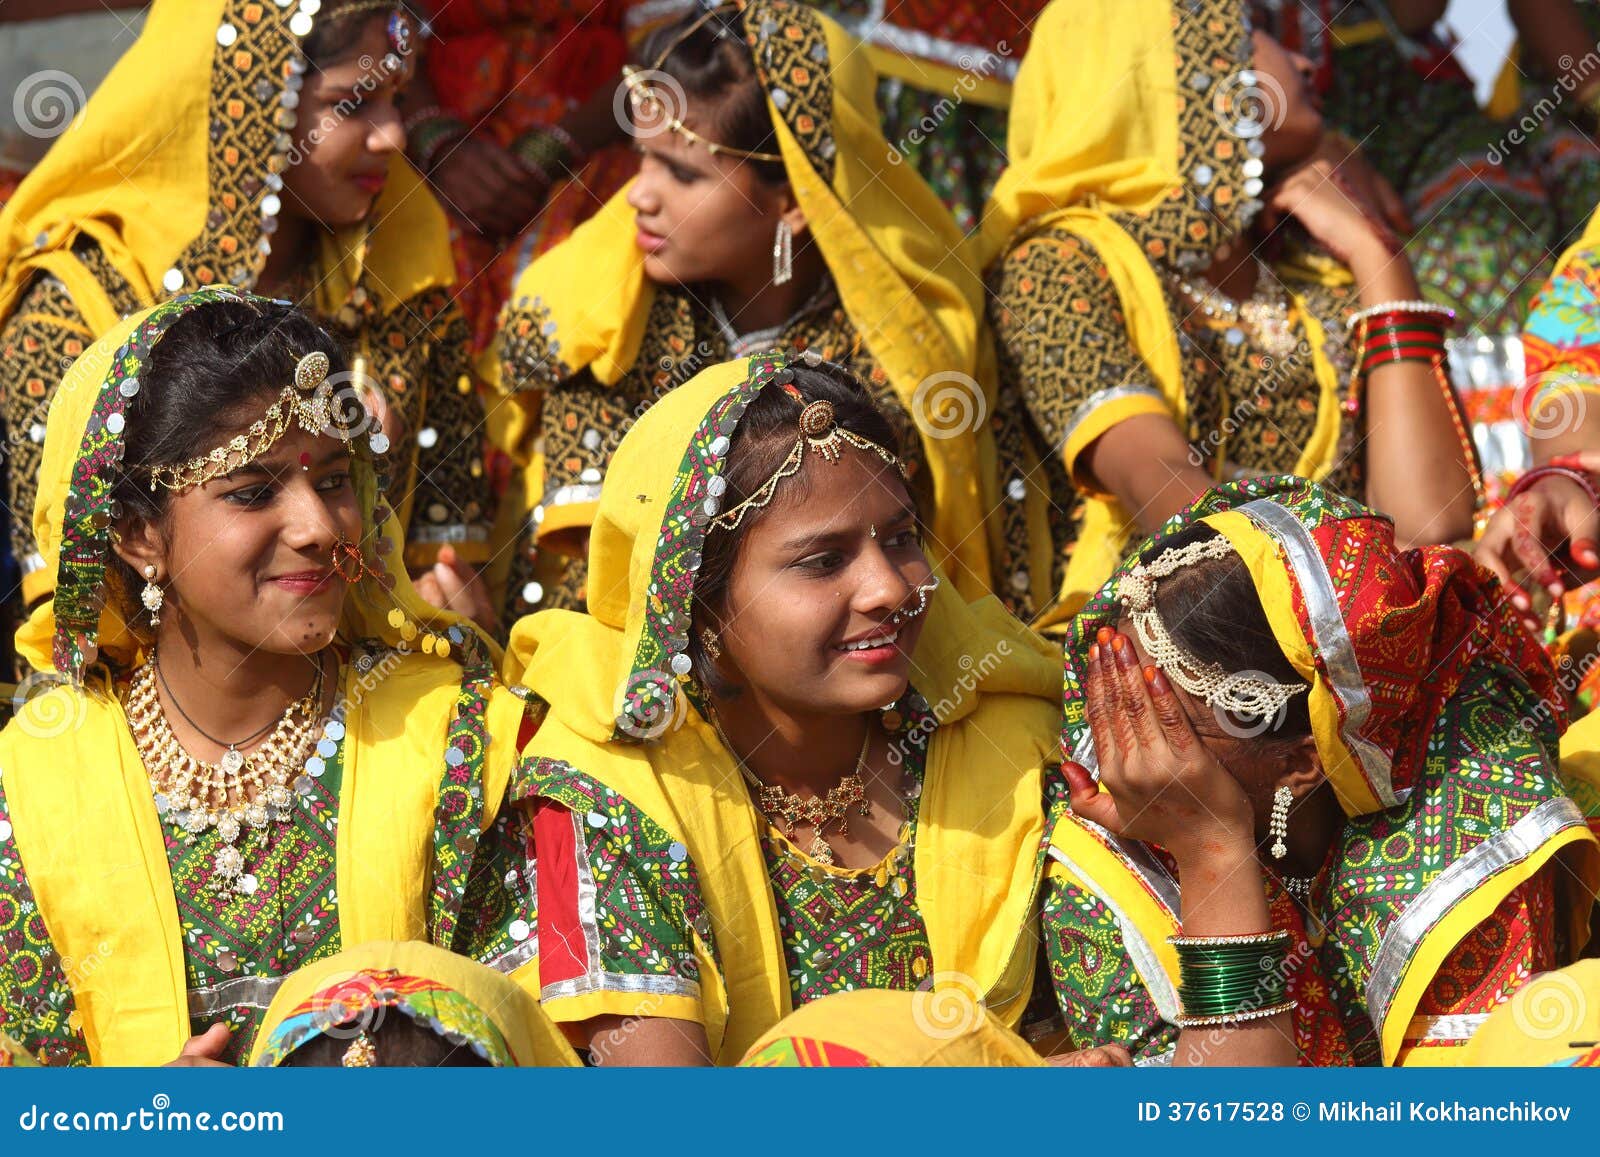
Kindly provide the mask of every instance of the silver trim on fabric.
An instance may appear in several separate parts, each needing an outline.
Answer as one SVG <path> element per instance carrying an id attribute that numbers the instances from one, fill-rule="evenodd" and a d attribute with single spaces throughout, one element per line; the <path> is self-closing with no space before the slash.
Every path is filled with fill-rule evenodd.
<path id="1" fill-rule="evenodd" d="M 964 43 L 939 37 L 925 31 L 884 22 L 880 19 L 869 27 L 863 26 L 857 34 L 863 41 L 915 58 L 919 58 L 953 67 L 966 74 L 975 74 L 1007 83 L 1014 81 L 1019 65 L 1014 55 L 1003 55 L 985 46 Z"/>
<path id="2" fill-rule="evenodd" d="M 1176 987 L 1161 964 L 1153 946 L 1149 943 L 1133 921 L 1129 919 L 1116 902 L 1083 867 L 1074 861 L 1052 842 L 1047 854 L 1066 867 L 1109 908 L 1118 923 L 1123 942 L 1135 967 L 1164 1020 L 1174 1024 L 1182 1014 Z"/>
<path id="3" fill-rule="evenodd" d="M 1280 544 L 1300 586 L 1310 619 L 1313 642 L 1325 666 L 1331 690 L 1345 709 L 1340 736 L 1357 758 L 1382 807 L 1394 807 L 1410 795 L 1410 789 L 1397 793 L 1393 786 L 1391 756 L 1360 734 L 1371 713 L 1371 702 L 1327 566 L 1305 526 L 1277 501 L 1260 498 L 1237 508 Z"/>
<path id="4" fill-rule="evenodd" d="M 1161 392 L 1152 386 L 1125 384 L 1096 391 L 1080 403 L 1059 439 L 1059 444 L 1064 445 L 1095 410 L 1106 404 L 1126 397 L 1139 396 L 1148 396 L 1164 402 Z"/>
<path id="5" fill-rule="evenodd" d="M 600 502 L 602 485 L 594 482 L 561 486 L 545 492 L 539 504 L 541 508 L 583 503 Z"/>
<path id="6" fill-rule="evenodd" d="M 1569 827 L 1586 827 L 1586 819 L 1576 803 L 1564 796 L 1543 801 L 1511 826 L 1481 842 L 1464 856 L 1447 866 L 1391 923 L 1381 938 L 1366 988 L 1368 1014 L 1375 1028 L 1380 1030 L 1409 963 L 1425 935 L 1482 884 L 1495 875 L 1531 857 L 1553 837 Z"/>
<path id="7" fill-rule="evenodd" d="M 1416 1043 L 1436 1041 L 1464 1041 L 1471 1038 L 1477 1030 L 1490 1016 L 1486 1013 L 1473 1014 L 1461 1014 L 1416 1016 L 1411 1019 L 1405 1034 L 1405 1043 Z"/>
<path id="8" fill-rule="evenodd" d="M 246 1008 L 265 1011 L 287 976 L 251 976 L 234 977 L 217 985 L 187 990 L 188 1011 L 190 1018 L 211 1018 L 231 1009 Z"/>
<path id="9" fill-rule="evenodd" d="M 508 975 L 525 964 L 537 958 L 538 954 L 538 937 L 535 931 L 524 941 L 515 945 L 503 953 L 481 961 L 485 966 L 503 974 Z"/>
<path id="10" fill-rule="evenodd" d="M 489 538 L 489 528 L 482 524 L 471 524 L 455 523 L 435 526 L 413 526 L 409 531 L 407 537 L 409 542 L 417 544 L 436 544 L 478 542 L 487 542 Z"/>
<path id="11" fill-rule="evenodd" d="M 574 810 L 569 814 L 574 827 L 575 861 L 577 876 L 577 917 L 585 939 L 587 972 L 583 975 L 541 986 L 541 1000 L 558 999 L 603 991 L 700 998 L 699 982 L 668 975 L 615 974 L 602 970 L 596 903 L 596 890 L 586 842 L 587 814 Z"/>
<path id="12" fill-rule="evenodd" d="M 24 575 L 31 574 L 46 568 L 46 562 L 42 554 L 35 552 L 30 552 L 18 560 L 20 572 Z"/>

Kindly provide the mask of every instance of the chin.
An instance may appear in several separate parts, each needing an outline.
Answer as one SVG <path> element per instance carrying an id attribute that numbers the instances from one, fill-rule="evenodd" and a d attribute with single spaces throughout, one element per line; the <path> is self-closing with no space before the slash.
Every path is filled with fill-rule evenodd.
<path id="1" fill-rule="evenodd" d="M 643 262 L 643 271 L 650 281 L 659 285 L 670 286 L 678 286 L 687 283 L 687 279 L 680 276 L 675 272 L 671 264 L 655 254 L 645 254 Z"/>

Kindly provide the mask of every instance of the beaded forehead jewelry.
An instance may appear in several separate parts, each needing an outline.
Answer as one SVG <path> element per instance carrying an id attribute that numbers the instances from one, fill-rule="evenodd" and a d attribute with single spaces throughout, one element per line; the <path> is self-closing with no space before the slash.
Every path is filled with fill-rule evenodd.
<path id="1" fill-rule="evenodd" d="M 775 473 L 746 499 L 712 519 L 712 525 L 725 530 L 737 529 L 748 510 L 765 507 L 774 499 L 778 482 L 799 472 L 808 449 L 830 463 L 838 462 L 845 444 L 872 453 L 905 475 L 904 468 L 900 461 L 884 447 L 837 424 L 833 404 L 826 400 L 817 400 L 805 405 L 800 417 L 800 436 Z M 785 391 L 798 400 L 804 400 L 791 383 L 784 383 Z"/>
<path id="2" fill-rule="evenodd" d="M 630 104 L 636 116 L 652 121 L 659 118 L 668 130 L 691 142 L 703 145 L 711 155 L 726 155 L 742 159 L 781 163 L 783 159 L 780 154 L 742 149 L 712 141 L 691 129 L 671 111 L 670 104 L 683 98 L 681 87 L 661 83 L 662 67 L 672 52 L 721 12 L 740 8 L 735 3 L 711 6 L 663 50 L 647 70 L 641 70 L 627 64 L 622 68 L 623 82 L 628 87 Z M 667 89 L 668 95 L 664 98 L 658 89 Z"/>
<path id="3" fill-rule="evenodd" d="M 1150 564 L 1138 563 L 1117 582 L 1116 597 L 1128 611 L 1140 643 L 1156 664 L 1174 683 L 1211 706 L 1240 717 L 1261 718 L 1274 715 L 1295 695 L 1308 690 L 1307 684 L 1287 685 L 1249 673 L 1228 673 L 1216 664 L 1205 662 L 1188 653 L 1171 638 L 1155 606 L 1156 581 L 1204 559 L 1219 559 L 1234 556 L 1233 547 L 1221 536 L 1163 551 Z"/>
<path id="4" fill-rule="evenodd" d="M 348 442 L 360 423 L 343 423 L 335 405 L 332 387 L 326 382 L 330 359 L 318 350 L 300 358 L 291 383 L 285 386 L 263 416 L 226 443 L 185 462 L 150 467 L 150 488 L 153 492 L 158 486 L 175 491 L 185 490 L 242 467 L 267 453 L 294 425 L 312 435 L 329 434 Z"/>

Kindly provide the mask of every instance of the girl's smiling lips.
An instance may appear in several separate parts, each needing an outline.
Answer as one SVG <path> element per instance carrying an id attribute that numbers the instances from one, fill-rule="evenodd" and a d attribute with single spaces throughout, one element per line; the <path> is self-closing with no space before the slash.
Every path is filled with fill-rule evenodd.
<path id="1" fill-rule="evenodd" d="M 319 593 L 327 588 L 335 577 L 335 573 L 330 567 L 325 569 L 296 572 L 272 577 L 268 581 L 295 593 L 305 595 Z"/>

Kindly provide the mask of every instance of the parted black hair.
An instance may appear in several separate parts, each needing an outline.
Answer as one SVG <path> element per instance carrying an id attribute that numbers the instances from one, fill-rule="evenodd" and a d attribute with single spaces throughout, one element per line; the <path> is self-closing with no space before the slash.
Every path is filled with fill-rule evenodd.
<path id="1" fill-rule="evenodd" d="M 369 8 L 340 14 L 340 4 L 329 3 L 330 12 L 323 15 L 314 23 L 312 31 L 302 42 L 301 46 L 310 64 L 316 68 L 326 68 L 342 60 L 353 51 L 367 22 L 376 17 L 386 19 L 391 11 L 402 6 L 398 1 L 387 8 Z"/>
<path id="2" fill-rule="evenodd" d="M 1218 559 L 1204 559 L 1158 581 L 1155 604 L 1162 621 L 1174 641 L 1195 658 L 1215 663 L 1227 672 L 1255 671 L 1286 685 L 1305 685 L 1277 642 L 1243 559 L 1234 554 Z M 1260 737 L 1265 740 L 1293 743 L 1312 735 L 1307 693 L 1289 698 L 1282 720 Z M 1165 550 L 1215 538 L 1218 532 L 1203 524 L 1196 524 L 1164 541 L 1158 550 L 1146 552 L 1142 559 L 1146 563 Z"/>
<path id="3" fill-rule="evenodd" d="M 637 54 L 640 68 L 658 68 L 681 86 L 690 112 L 700 114 L 703 123 L 694 126 L 721 144 L 742 150 L 778 154 L 779 144 L 749 44 L 745 38 L 743 14 L 731 4 L 713 14 L 702 26 L 667 51 L 704 14 L 699 8 L 648 36 Z M 749 160 L 759 178 L 772 185 L 782 185 L 789 179 L 781 162 Z M 687 121 L 686 110 L 673 110 Z"/>

